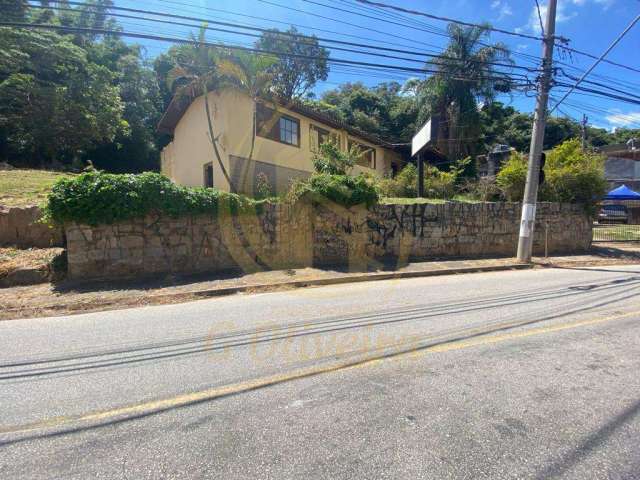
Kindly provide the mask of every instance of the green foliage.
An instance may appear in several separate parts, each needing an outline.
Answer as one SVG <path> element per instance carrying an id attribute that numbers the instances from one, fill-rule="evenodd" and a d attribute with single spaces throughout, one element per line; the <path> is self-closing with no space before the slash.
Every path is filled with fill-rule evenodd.
<path id="1" fill-rule="evenodd" d="M 45 210 L 45 217 L 54 223 L 74 222 L 92 225 L 116 222 L 146 215 L 153 212 L 163 213 L 175 217 L 184 215 L 207 214 L 216 215 L 255 212 L 262 202 L 249 199 L 245 197 L 208 188 L 192 188 L 177 185 L 161 174 L 149 172 L 137 175 L 131 174 L 112 174 L 90 171 L 70 179 L 61 179 L 52 188 Z"/>
<path id="2" fill-rule="evenodd" d="M 581 152 L 580 140 L 574 139 L 565 142 L 552 150 L 547 156 L 545 168 L 546 180 L 541 191 L 543 198 L 552 201 L 584 204 L 590 214 L 594 214 L 595 206 L 605 195 L 607 189 L 607 185 L 604 175 L 604 157 L 590 152 Z"/>
<path id="3" fill-rule="evenodd" d="M 274 191 L 270 181 L 267 175 L 263 172 L 259 172 L 256 176 L 255 199 L 264 199 L 272 197 L 274 195 Z"/>
<path id="4" fill-rule="evenodd" d="M 329 141 L 320 145 L 318 151 L 313 153 L 312 162 L 317 173 L 322 173 L 334 175 L 345 175 L 353 168 L 360 153 L 357 147 L 353 146 L 347 151 L 342 151 L 336 143 Z"/>
<path id="5" fill-rule="evenodd" d="M 604 176 L 604 158 L 600 155 L 590 152 L 582 152 L 579 139 L 572 139 L 561 144 L 548 153 L 545 168 L 545 182 L 541 187 L 539 193 L 540 200 L 545 201 L 576 203 L 583 204 L 589 213 L 593 213 L 596 203 L 600 201 L 606 192 L 607 185 Z M 522 201 L 526 181 L 527 165 L 527 160 L 522 154 L 513 154 L 503 167 L 497 176 L 497 183 L 503 191 L 509 201 Z"/>
<path id="6" fill-rule="evenodd" d="M 443 171 L 432 165 L 425 164 L 424 178 L 425 198 L 440 199 L 452 199 L 456 193 L 456 183 L 464 168 L 465 163 L 459 162 L 449 171 Z M 417 197 L 417 188 L 418 172 L 416 166 L 412 164 L 408 164 L 393 178 L 386 178 L 379 181 L 377 185 L 380 195 L 384 197 L 406 197 L 413 198 Z"/>
<path id="7" fill-rule="evenodd" d="M 437 72 L 417 87 L 417 101 L 421 105 L 419 122 L 423 123 L 430 116 L 438 116 L 440 120 L 438 148 L 451 159 L 459 159 L 471 154 L 479 153 L 481 131 L 478 108 L 479 103 L 490 103 L 496 95 L 510 91 L 511 81 L 508 75 L 496 67 L 494 63 L 508 64 L 512 62 L 507 46 L 501 43 L 491 44 L 486 43 L 490 34 L 489 25 L 467 27 L 452 23 L 447 27 L 451 40 L 440 56 L 429 61 L 428 69 L 436 65 Z"/>
<path id="8" fill-rule="evenodd" d="M 155 76 L 142 59 L 142 49 L 111 36 L 99 36 L 87 33 L 66 35 L 55 32 L 24 29 L 1 28 L 0 36 L 3 51 L 0 55 L 0 158 L 18 166 L 75 165 L 91 160 L 100 167 L 115 171 L 136 171 L 158 167 L 159 151 L 155 129 L 162 107 Z M 89 28 L 118 28 L 117 23 L 106 14 L 112 0 L 97 0 L 72 8 L 66 1 L 59 4 L 66 10 L 30 9 L 28 2 L 8 0 L 9 17 L 23 22 L 48 23 Z M 45 8 L 50 2 L 40 2 Z"/>
<path id="9" fill-rule="evenodd" d="M 117 87 L 113 85 L 113 75 L 109 70 L 88 60 L 86 51 L 72 43 L 70 38 L 53 33 L 5 28 L 0 28 L 0 43 L 7 48 L 0 61 L 0 134 L 5 151 L 4 155 L 14 163 L 25 165 L 56 161 L 69 161 L 94 144 L 112 141 L 117 133 L 128 134 L 128 125 L 122 116 L 124 108 Z"/>
<path id="10" fill-rule="evenodd" d="M 308 100 L 308 104 L 317 110 L 332 114 L 336 118 L 364 131 L 386 138 L 405 140 L 410 140 L 415 132 L 416 118 L 418 114 L 417 105 L 412 91 L 406 89 L 397 82 L 386 82 L 370 88 L 359 82 L 342 84 L 336 89 L 324 92 L 320 100 Z"/>
<path id="11" fill-rule="evenodd" d="M 494 101 L 483 106 L 480 112 L 480 123 L 482 131 L 483 150 L 488 151 L 497 144 L 505 144 L 514 148 L 518 151 L 529 151 L 533 118 L 531 114 L 519 112 L 510 106 Z M 574 119 L 550 117 L 547 121 L 543 146 L 545 150 L 553 148 L 566 141 L 579 136 L 581 131 L 581 125 Z M 624 143 L 631 137 L 640 138 L 640 129 L 617 128 L 613 133 L 604 129 L 587 126 L 586 135 L 586 144 L 595 147 L 600 147 L 604 145 Z"/>
<path id="12" fill-rule="evenodd" d="M 526 158 L 523 154 L 516 152 L 512 152 L 511 156 L 504 164 L 496 177 L 496 183 L 502 190 L 508 201 L 522 201 L 523 196 L 526 183 L 527 169 L 528 162 Z"/>
<path id="13" fill-rule="evenodd" d="M 323 199 L 328 199 L 336 203 L 347 207 L 363 203 L 369 205 L 376 203 L 378 199 L 378 194 L 375 176 L 368 174 L 360 174 L 356 176 L 348 175 L 348 171 L 354 166 L 356 160 L 360 153 L 358 148 L 354 146 L 347 151 L 343 151 L 334 143 L 329 141 L 320 145 L 318 152 L 314 153 L 313 162 L 316 172 L 307 179 L 294 183 L 287 195 L 287 201 L 295 202 L 302 198 L 309 198 L 319 201 Z"/>
<path id="14" fill-rule="evenodd" d="M 324 47 L 320 46 L 316 37 L 306 35 L 302 38 L 292 38 L 292 35 L 299 35 L 297 29 L 293 26 L 284 34 L 275 28 L 263 33 L 260 39 L 255 43 L 257 48 L 273 52 L 278 52 L 284 54 L 265 70 L 272 76 L 274 89 L 277 94 L 286 99 L 301 97 L 310 92 L 318 81 L 327 79 L 329 68 L 327 62 L 329 53 Z"/>
<path id="15" fill-rule="evenodd" d="M 360 204 L 372 205 L 378 201 L 378 193 L 370 177 L 362 174 L 355 176 L 340 174 L 316 173 L 306 180 L 295 183 L 292 187 L 287 196 L 287 200 L 291 202 L 295 202 L 303 198 L 308 198 L 317 201 L 321 201 L 327 199 L 344 206 L 348 207 Z"/>

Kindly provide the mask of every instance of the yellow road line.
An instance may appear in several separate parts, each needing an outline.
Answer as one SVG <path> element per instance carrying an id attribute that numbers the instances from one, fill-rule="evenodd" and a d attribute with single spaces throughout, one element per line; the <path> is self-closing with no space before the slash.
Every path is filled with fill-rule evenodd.
<path id="1" fill-rule="evenodd" d="M 336 371 L 371 366 L 389 360 L 396 360 L 421 357 L 431 353 L 439 353 L 463 349 L 481 345 L 488 345 L 511 340 L 588 326 L 640 315 L 640 310 L 622 314 L 531 329 L 523 331 L 482 337 L 470 340 L 453 341 L 429 347 L 417 347 L 413 350 L 388 354 L 381 357 L 356 360 L 345 360 L 322 366 L 315 366 L 299 369 L 289 372 L 238 383 L 175 396 L 170 398 L 84 414 L 69 416 L 61 416 L 28 424 L 11 426 L 0 428 L 0 434 L 21 434 L 49 428 L 57 428 L 74 423 L 88 423 L 153 413 L 228 396 L 303 378 Z"/>

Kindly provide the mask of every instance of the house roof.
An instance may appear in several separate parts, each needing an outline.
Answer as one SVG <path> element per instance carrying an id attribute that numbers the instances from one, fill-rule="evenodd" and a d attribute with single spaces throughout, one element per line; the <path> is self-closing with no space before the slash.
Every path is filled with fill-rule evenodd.
<path id="1" fill-rule="evenodd" d="M 281 98 L 275 99 L 279 105 L 289 110 L 304 116 L 335 129 L 341 129 L 346 131 L 351 135 L 359 137 L 376 145 L 392 149 L 397 149 L 395 145 L 373 134 L 361 130 L 340 120 L 329 114 L 318 111 L 307 105 L 297 100 L 285 100 Z M 178 123 L 195 98 L 200 95 L 174 95 L 167 109 L 158 124 L 157 129 L 158 132 L 172 135 Z"/>

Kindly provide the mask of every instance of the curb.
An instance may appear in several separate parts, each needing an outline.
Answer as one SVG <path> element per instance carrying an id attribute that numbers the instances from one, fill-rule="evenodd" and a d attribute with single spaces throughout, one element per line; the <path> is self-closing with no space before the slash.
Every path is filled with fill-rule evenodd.
<path id="1" fill-rule="evenodd" d="M 396 279 L 413 278 L 499 271 L 531 269 L 536 267 L 535 264 L 513 263 L 494 265 L 447 268 L 436 270 L 397 272 L 389 272 L 362 274 L 343 277 L 288 281 L 284 282 L 252 284 L 172 293 L 159 293 L 145 296 L 148 299 L 170 299 L 175 303 L 185 302 L 208 298 L 227 296 L 240 293 L 263 293 L 309 287 Z M 48 309 L 56 311 L 68 309 L 68 314 L 86 313 L 82 310 L 78 311 L 72 307 L 84 304 L 64 303 L 55 303 L 57 304 L 39 306 L 39 310 Z M 89 311 L 111 310 L 110 306 L 118 305 L 117 301 L 106 301 Z M 150 302 L 143 305 L 123 305 L 119 308 L 135 308 L 139 306 L 146 306 L 157 305 L 157 303 Z M 23 307 L 8 308 L 8 311 L 21 311 Z M 31 318 L 29 317 L 17 317 L 14 319 Z M 12 320 L 14 318 L 0 320 L 1 321 Z"/>
<path id="2" fill-rule="evenodd" d="M 321 286 L 372 281 L 452 275 L 457 274 L 490 272 L 494 271 L 519 270 L 535 268 L 535 264 L 511 263 L 509 264 L 448 268 L 436 270 L 397 272 L 372 273 L 343 277 L 303 280 L 299 280 L 266 284 L 254 284 L 230 287 L 215 288 L 185 292 L 153 295 L 149 298 L 160 297 L 169 297 L 177 299 L 181 296 L 187 297 L 200 297 L 205 298 L 223 296 L 246 292 L 257 293 L 281 289 L 303 288 L 313 286 Z"/>

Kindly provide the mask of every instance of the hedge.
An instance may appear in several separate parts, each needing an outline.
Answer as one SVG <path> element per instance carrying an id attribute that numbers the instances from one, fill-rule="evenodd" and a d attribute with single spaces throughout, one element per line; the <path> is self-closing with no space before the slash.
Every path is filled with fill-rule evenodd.
<path id="1" fill-rule="evenodd" d="M 177 185 L 161 174 L 149 172 L 141 174 L 112 174 L 90 171 L 73 178 L 60 179 L 52 188 L 45 210 L 45 218 L 56 224 L 71 222 L 92 225 L 112 223 L 146 215 L 153 212 L 163 213 L 175 217 L 193 214 L 204 214 L 247 213 L 254 212 L 264 204 L 266 200 L 254 200 L 240 195 L 223 192 L 211 188 L 187 187 Z"/>

